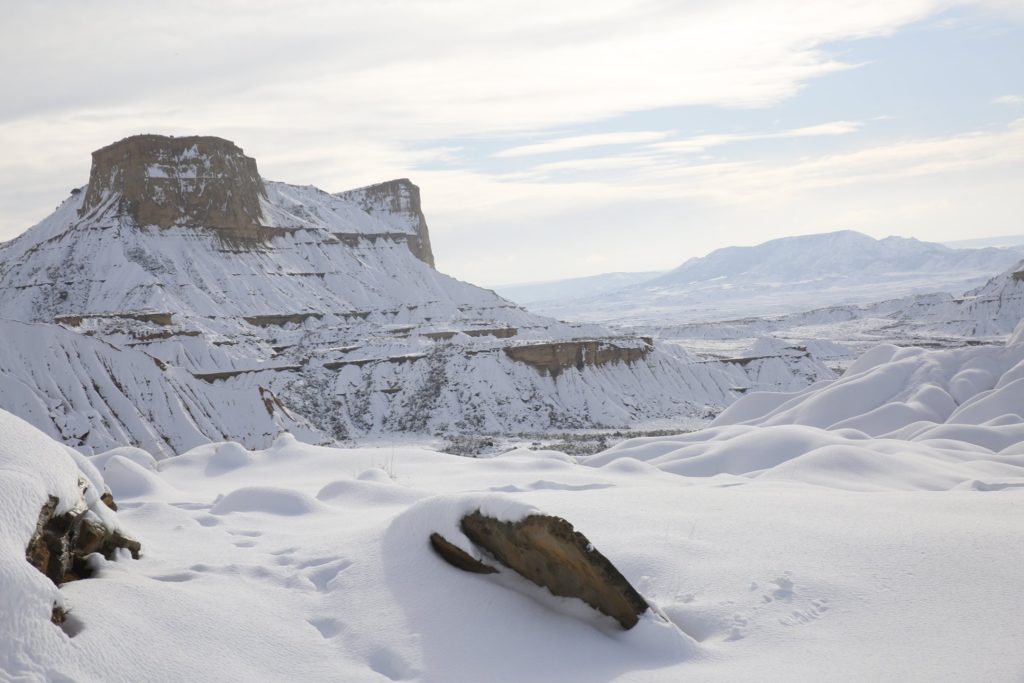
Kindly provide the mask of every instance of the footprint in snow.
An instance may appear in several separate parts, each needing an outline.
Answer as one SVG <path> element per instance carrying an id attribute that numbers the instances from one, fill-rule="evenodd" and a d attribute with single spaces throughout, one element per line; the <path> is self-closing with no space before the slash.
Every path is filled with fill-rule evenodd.
<path id="1" fill-rule="evenodd" d="M 308 619 L 308 623 L 318 630 L 323 638 L 328 639 L 338 635 L 343 629 L 343 624 L 338 620 L 331 618 Z"/>
<path id="2" fill-rule="evenodd" d="M 174 583 L 191 581 L 199 577 L 195 571 L 187 571 L 183 572 L 162 575 L 158 575 L 149 577 L 155 580 L 163 582 L 172 582 Z"/>
<path id="3" fill-rule="evenodd" d="M 406 680 L 415 677 L 418 672 L 398 653 L 387 647 L 382 647 L 372 652 L 368 660 L 370 668 L 392 680 Z"/>
<path id="4" fill-rule="evenodd" d="M 329 589 L 329 585 L 339 574 L 352 565 L 352 562 L 348 560 L 341 560 L 331 564 L 319 566 L 306 574 L 306 578 L 311 582 L 318 592 L 327 592 Z"/>

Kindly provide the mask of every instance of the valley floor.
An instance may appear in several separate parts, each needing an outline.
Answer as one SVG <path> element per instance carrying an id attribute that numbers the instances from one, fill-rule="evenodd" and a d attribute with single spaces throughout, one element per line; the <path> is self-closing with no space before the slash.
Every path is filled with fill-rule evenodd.
<path id="1" fill-rule="evenodd" d="M 140 451 L 128 449 L 100 464 L 121 506 L 120 521 L 146 543 L 142 560 L 104 563 L 99 578 L 65 585 L 74 636 L 49 664 L 73 680 L 228 680 L 619 681 L 742 680 L 1013 681 L 1023 676 L 1024 594 L 1015 589 L 1024 554 L 1020 483 L 984 490 L 850 492 L 802 483 L 725 475 L 695 478 L 670 474 L 629 457 L 591 468 L 555 452 L 520 450 L 482 461 L 411 448 L 339 450 L 307 446 L 285 437 L 268 450 L 251 453 L 232 443 L 209 445 L 156 465 Z M 649 615 L 629 633 L 507 576 L 504 583 L 454 570 L 433 554 L 426 539 L 434 529 L 455 535 L 456 510 L 480 497 L 517 500 L 574 522 L 668 620 Z"/>
<path id="2" fill-rule="evenodd" d="M 15 681 L 503 681 L 1018 681 L 1024 680 L 1024 594 L 1018 588 L 1024 548 L 1024 322 L 1004 344 L 933 350 L 880 345 L 853 361 L 841 378 L 786 393 L 748 393 L 699 431 L 629 439 L 595 455 L 577 458 L 535 443 L 486 458 L 463 457 L 405 444 L 345 449 L 307 445 L 284 433 L 264 450 L 248 450 L 234 442 L 206 444 L 159 462 L 140 448 L 122 447 L 86 458 L 16 417 L 0 413 L 0 591 L 0 674 Z M 491 576 L 461 572 L 438 558 L 428 540 L 433 532 L 488 560 L 459 529 L 462 517 L 478 509 L 511 521 L 536 511 L 564 517 L 610 560 L 651 606 L 629 632 L 575 600 L 556 598 L 507 569 Z M 81 507 L 142 540 L 142 557 L 90 555 L 98 576 L 57 587 L 23 560 L 47 496 L 59 497 L 64 510 Z M 116 516 L 99 501 L 105 485 L 121 506 Z M 54 605 L 69 612 L 61 629 L 50 622 Z"/>

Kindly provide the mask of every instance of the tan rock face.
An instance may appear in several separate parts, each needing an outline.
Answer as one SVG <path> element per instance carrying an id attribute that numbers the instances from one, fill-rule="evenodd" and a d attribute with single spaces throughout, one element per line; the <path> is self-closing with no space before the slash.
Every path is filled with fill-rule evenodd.
<path id="1" fill-rule="evenodd" d="M 581 370 L 588 366 L 599 366 L 609 363 L 618 362 L 631 363 L 645 358 L 650 351 L 652 344 L 645 339 L 644 346 L 622 346 L 599 340 L 586 340 L 552 343 L 531 344 L 523 346 L 507 347 L 504 351 L 511 359 L 530 365 L 543 374 L 556 377 L 564 370 L 574 367 Z"/>
<path id="2" fill-rule="evenodd" d="M 107 207 L 112 201 L 120 213 L 130 216 L 140 226 L 154 225 L 163 228 L 178 225 L 213 229 L 230 241 L 262 240 L 260 197 L 267 195 L 255 162 L 231 141 L 208 136 L 174 137 L 155 135 L 140 135 L 127 138 L 94 152 L 89 184 L 80 213 L 84 216 Z"/>
<path id="3" fill-rule="evenodd" d="M 584 535 L 574 529 L 572 524 L 558 516 L 532 515 L 517 522 L 500 521 L 476 511 L 464 517 L 460 525 L 463 532 L 472 542 L 489 553 L 499 562 L 539 586 L 547 588 L 553 595 L 581 599 L 595 609 L 617 620 L 624 629 L 631 629 L 648 608 L 647 603 L 606 557 L 596 550 Z M 465 571 L 484 574 L 495 572 L 494 568 L 477 560 L 435 533 L 430 538 L 431 545 L 438 554 L 450 564 Z"/>
<path id="4" fill-rule="evenodd" d="M 356 201 L 362 209 L 371 214 L 383 216 L 388 220 L 400 220 L 405 225 L 411 226 L 415 231 L 415 236 L 398 233 L 389 236 L 404 239 L 412 253 L 425 263 L 434 268 L 434 262 L 426 220 L 422 210 L 419 187 L 406 178 L 401 178 L 338 194 L 339 196 Z"/>

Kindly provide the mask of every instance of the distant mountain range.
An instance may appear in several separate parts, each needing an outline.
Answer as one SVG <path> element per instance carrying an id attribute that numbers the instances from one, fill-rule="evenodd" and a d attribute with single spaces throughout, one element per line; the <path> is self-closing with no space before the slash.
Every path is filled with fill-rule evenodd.
<path id="1" fill-rule="evenodd" d="M 607 323 L 652 325 L 728 319 L 748 315 L 782 314 L 830 305 L 866 303 L 916 294 L 943 291 L 958 294 L 979 285 L 1024 257 L 1024 247 L 954 249 L 945 245 L 898 237 L 875 239 L 852 230 L 776 239 L 755 246 L 722 248 L 700 258 L 692 258 L 673 270 L 648 277 L 641 273 L 620 273 L 527 286 L 498 288 L 499 292 L 536 310 L 562 319 Z M 577 294 L 588 280 L 594 286 L 589 293 Z"/>

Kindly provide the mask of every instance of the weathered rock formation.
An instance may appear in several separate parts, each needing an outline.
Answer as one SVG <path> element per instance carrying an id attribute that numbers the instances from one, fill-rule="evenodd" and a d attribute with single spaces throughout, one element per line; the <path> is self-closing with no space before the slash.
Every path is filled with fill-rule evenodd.
<path id="1" fill-rule="evenodd" d="M 587 366 L 600 366 L 608 363 L 619 362 L 631 363 L 645 358 L 653 347 L 646 339 L 643 346 L 621 346 L 600 340 L 577 340 L 574 341 L 533 344 L 521 346 L 507 347 L 504 351 L 511 359 L 530 365 L 545 375 L 556 377 L 564 370 L 574 367 L 580 370 Z"/>
<path id="2" fill-rule="evenodd" d="M 0 385 L 20 387 L 18 392 L 0 391 L 0 408 L 17 411 L 72 447 L 101 451 L 123 444 L 137 445 L 161 457 L 213 440 L 235 439 L 252 448 L 266 447 L 286 428 L 312 443 L 343 441 L 375 433 L 416 431 L 449 435 L 624 426 L 633 420 L 689 414 L 731 401 L 736 380 L 713 369 L 686 367 L 675 358 L 595 325 L 569 323 L 538 316 L 493 293 L 437 272 L 417 187 L 403 178 L 340 193 L 259 178 L 256 163 L 230 142 L 216 138 L 143 135 L 127 138 L 95 152 L 89 185 L 24 235 L 0 245 Z M 262 400 L 257 388 L 270 390 L 288 410 Z"/>
<path id="3" fill-rule="evenodd" d="M 60 501 L 51 495 L 41 509 L 35 531 L 26 549 L 26 560 L 57 585 L 91 576 L 92 572 L 85 559 L 92 553 L 98 553 L 112 560 L 117 549 L 128 549 L 134 559 L 138 559 L 141 547 L 139 542 L 124 535 L 119 530 L 110 529 L 88 510 L 83 498 L 69 511 L 59 515 L 55 514 Z M 105 504 L 115 510 L 116 506 L 108 492 L 100 496 Z M 84 494 L 86 485 L 83 480 L 79 485 Z"/>
<path id="4" fill-rule="evenodd" d="M 568 521 L 558 517 L 542 515 L 531 515 L 517 522 L 503 522 L 477 511 L 464 517 L 460 525 L 463 532 L 473 543 L 487 551 L 502 564 L 557 596 L 579 598 L 600 612 L 617 620 L 624 629 L 631 629 L 648 608 L 647 603 L 606 557 L 596 550 L 584 535 L 576 531 Z M 476 560 L 435 532 L 430 538 L 431 544 L 441 557 L 457 568 L 474 573 L 494 573 L 494 568 Z"/>
<path id="5" fill-rule="evenodd" d="M 413 254 L 422 261 L 433 267 L 435 264 L 432 252 L 426 220 L 422 211 L 419 187 L 406 178 L 401 178 L 340 193 L 336 196 L 356 202 L 362 209 L 396 228 L 395 238 L 404 238 Z M 413 229 L 415 235 L 405 234 L 409 227 Z"/>
<path id="6" fill-rule="evenodd" d="M 138 226 L 154 225 L 163 228 L 179 225 L 212 229 L 232 240 L 263 240 L 261 198 L 267 196 L 254 159 L 246 156 L 234 143 L 220 138 L 203 136 L 175 137 L 156 135 L 138 135 L 129 137 L 93 152 L 90 179 L 80 214 L 84 217 L 115 202 L 118 214 L 130 216 Z"/>

